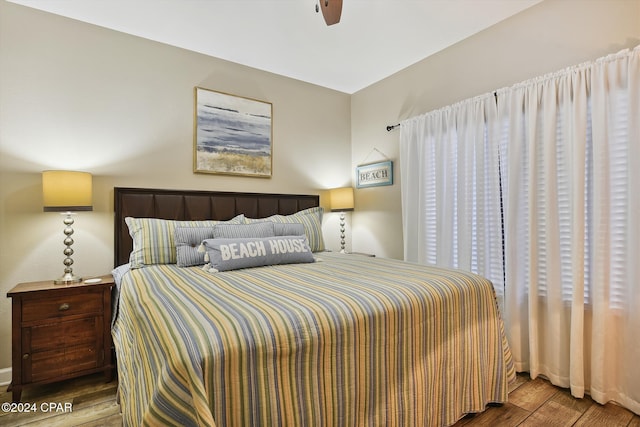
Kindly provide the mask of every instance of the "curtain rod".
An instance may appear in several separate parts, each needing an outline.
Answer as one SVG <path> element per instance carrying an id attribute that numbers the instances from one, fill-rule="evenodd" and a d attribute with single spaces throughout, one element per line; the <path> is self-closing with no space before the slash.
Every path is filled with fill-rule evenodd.
<path id="1" fill-rule="evenodd" d="M 392 125 L 388 125 L 387 124 L 386 129 L 388 132 L 393 130 L 396 128 L 401 126 L 401 124 L 399 122 L 398 124 Z M 492 92 L 497 104 L 497 91 L 494 91 Z"/>

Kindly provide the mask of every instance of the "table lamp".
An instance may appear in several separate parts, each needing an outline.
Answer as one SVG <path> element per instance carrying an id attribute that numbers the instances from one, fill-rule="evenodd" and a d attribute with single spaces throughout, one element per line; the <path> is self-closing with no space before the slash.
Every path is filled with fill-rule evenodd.
<path id="1" fill-rule="evenodd" d="M 74 242 L 71 236 L 74 231 L 72 227 L 74 222 L 72 215 L 78 211 L 92 211 L 92 174 L 84 172 L 55 170 L 42 171 L 43 201 L 43 211 L 48 212 L 62 212 L 65 216 L 63 222 L 65 226 L 64 230 L 65 238 L 63 242 L 66 247 L 63 252 L 66 257 L 63 262 L 65 267 L 63 276 L 53 281 L 57 284 L 66 284 L 79 282 L 83 279 L 74 275 L 72 268 L 73 261 L 71 257 L 74 252 L 71 247 Z"/>

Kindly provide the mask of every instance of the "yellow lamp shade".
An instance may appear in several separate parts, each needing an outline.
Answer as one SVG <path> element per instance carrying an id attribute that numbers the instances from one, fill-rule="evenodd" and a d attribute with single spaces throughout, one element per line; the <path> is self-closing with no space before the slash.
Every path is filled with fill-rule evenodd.
<path id="1" fill-rule="evenodd" d="M 42 175 L 43 197 L 43 211 L 88 211 L 92 210 L 92 175 L 86 172 L 66 171 L 52 170 L 50 171 L 43 171 Z"/>
<path id="2" fill-rule="evenodd" d="M 354 193 L 352 187 L 345 187 L 343 188 L 338 188 L 330 190 L 330 207 L 332 211 L 346 211 L 354 209 Z"/>

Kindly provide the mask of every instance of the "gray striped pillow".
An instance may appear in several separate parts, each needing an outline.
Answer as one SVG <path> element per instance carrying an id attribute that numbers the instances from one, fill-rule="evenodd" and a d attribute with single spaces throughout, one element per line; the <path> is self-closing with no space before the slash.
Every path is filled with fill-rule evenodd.
<path id="1" fill-rule="evenodd" d="M 265 221 L 269 221 L 277 223 L 302 223 L 304 227 L 306 236 L 308 240 L 312 252 L 317 252 L 324 251 L 325 247 L 322 231 L 322 219 L 324 211 L 322 207 L 313 207 L 295 213 L 290 215 L 274 215 L 264 218 L 257 219 L 251 218 L 245 218 L 245 223 L 252 223 Z"/>
<path id="2" fill-rule="evenodd" d="M 300 236 L 305 235 L 305 229 L 303 223 L 273 223 L 275 236 Z"/>
<path id="3" fill-rule="evenodd" d="M 274 224 L 271 222 L 257 222 L 249 224 L 217 224 L 213 226 L 213 238 L 226 238 L 230 239 L 239 238 L 262 238 L 275 236 L 274 229 Z"/>
<path id="4" fill-rule="evenodd" d="M 204 257 L 204 253 L 197 252 L 202 241 L 213 238 L 213 227 L 176 227 L 174 236 L 177 256 L 177 265 L 180 267 L 186 267 L 205 264 Z"/>

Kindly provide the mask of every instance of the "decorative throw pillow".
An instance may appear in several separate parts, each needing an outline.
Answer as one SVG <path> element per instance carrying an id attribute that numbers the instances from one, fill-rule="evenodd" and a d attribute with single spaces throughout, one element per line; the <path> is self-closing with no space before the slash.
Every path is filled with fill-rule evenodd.
<path id="1" fill-rule="evenodd" d="M 236 223 L 244 223 L 244 215 L 239 215 L 228 221 L 207 220 L 201 221 L 187 221 L 169 220 L 153 218 L 140 218 L 126 217 L 125 222 L 129 228 L 129 232 L 133 241 L 133 247 L 130 257 L 130 267 L 133 269 L 153 264 L 171 264 L 177 262 L 177 253 L 175 243 L 175 227 L 212 227 L 217 224 L 223 222 Z"/>
<path id="2" fill-rule="evenodd" d="M 299 223 L 275 223 L 275 222 L 271 224 L 273 224 L 275 236 L 305 236 L 305 229 L 303 224 Z"/>
<path id="3" fill-rule="evenodd" d="M 177 265 L 180 267 L 186 267 L 205 264 L 204 257 L 204 253 L 199 252 L 198 249 L 203 240 L 214 238 L 214 227 L 175 227 L 175 240 L 177 259 Z"/>
<path id="4" fill-rule="evenodd" d="M 260 237 L 267 237 L 274 236 L 274 223 L 268 222 L 259 222 L 261 223 L 243 224 L 221 223 L 216 224 L 212 227 L 176 227 L 175 234 L 175 240 L 177 255 L 177 265 L 180 267 L 186 267 L 205 264 L 204 254 L 198 250 L 202 242 L 207 239 L 218 238 L 237 238 Z"/>
<path id="5" fill-rule="evenodd" d="M 314 262 L 314 257 L 304 236 L 273 236 L 273 237 L 258 238 L 216 239 L 208 239 L 202 242 L 202 248 L 206 251 L 208 262 L 204 268 L 211 272 L 226 271 L 253 267 L 297 263 L 309 263 Z"/>
<path id="6" fill-rule="evenodd" d="M 213 234 L 212 238 L 236 238 L 271 237 L 276 235 L 274 231 L 274 222 L 258 222 L 247 224 L 216 224 L 213 228 Z"/>
<path id="7" fill-rule="evenodd" d="M 249 223 L 263 221 L 271 221 L 277 223 L 299 223 L 303 224 L 306 236 L 308 240 L 312 252 L 316 252 L 323 251 L 325 248 L 322 231 L 322 217 L 324 211 L 322 207 L 315 207 L 303 210 L 290 215 L 275 215 L 265 218 L 259 219 L 245 218 L 246 222 Z"/>

